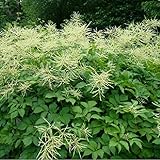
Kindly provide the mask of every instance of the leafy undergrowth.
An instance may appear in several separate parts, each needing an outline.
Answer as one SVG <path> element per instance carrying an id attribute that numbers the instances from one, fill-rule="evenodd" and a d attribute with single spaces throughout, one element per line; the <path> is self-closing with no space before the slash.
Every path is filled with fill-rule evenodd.
<path id="1" fill-rule="evenodd" d="M 23 28 L 16 26 L 11 27 L 0 34 L 0 158 L 10 158 L 33 159 L 37 157 L 38 159 L 67 158 L 91 158 L 95 159 L 100 158 L 160 158 L 160 121 L 159 117 L 160 105 L 160 36 L 157 30 L 160 25 L 160 21 L 156 20 L 145 20 L 141 23 L 135 24 L 130 24 L 126 29 L 116 28 L 107 29 L 104 31 L 97 31 L 91 32 L 87 25 L 82 22 L 75 14 L 71 21 L 67 22 L 63 25 L 63 29 L 59 30 L 51 23 L 43 27 L 39 26 L 32 28 Z"/>

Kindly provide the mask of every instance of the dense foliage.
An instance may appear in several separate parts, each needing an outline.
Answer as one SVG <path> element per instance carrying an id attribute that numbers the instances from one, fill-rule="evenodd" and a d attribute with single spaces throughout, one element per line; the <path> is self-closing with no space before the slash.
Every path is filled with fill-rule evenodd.
<path id="1" fill-rule="evenodd" d="M 94 27 L 103 28 L 110 25 L 123 25 L 127 23 L 127 24 L 134 20 L 135 21 L 139 21 L 143 20 L 145 16 L 149 18 L 154 18 L 156 15 L 158 19 L 160 15 L 160 2 L 157 0 L 147 1 L 149 0 L 135 0 L 133 1 L 127 0 L 80 0 L 76 1 L 72 0 L 41 0 L 43 1 L 35 0 L 22 0 L 22 4 L 24 11 L 31 19 L 34 18 L 34 22 L 37 18 L 40 18 L 46 21 L 51 20 L 55 22 L 58 26 L 62 23 L 64 19 L 69 18 L 73 11 L 79 11 L 83 18 L 87 23 L 91 21 L 92 21 L 91 26 Z"/>
<path id="2" fill-rule="evenodd" d="M 7 23 L 20 20 L 21 14 L 22 10 L 21 12 L 21 8 L 20 1 L 18 0 L 0 0 L 0 28 L 4 26 Z"/>
<path id="3" fill-rule="evenodd" d="M 147 1 L 142 3 L 142 7 L 145 12 L 147 17 L 149 18 L 157 16 L 155 17 L 160 18 L 160 1 L 158 0 L 150 0 L 152 1 Z"/>
<path id="4" fill-rule="evenodd" d="M 39 23 L 40 19 L 46 21 L 50 20 L 56 23 L 58 28 L 60 28 L 60 24 L 65 20 L 63 19 L 69 19 L 71 14 L 75 11 L 81 14 L 83 19 L 88 23 L 92 20 L 91 27 L 98 27 L 98 29 L 101 29 L 111 25 L 111 26 L 115 25 L 119 26 L 120 25 L 125 26 L 125 24 L 128 24 L 133 21 L 140 21 L 144 19 L 144 17 L 151 18 L 155 17 L 160 18 L 160 0 L 135 0 L 133 1 L 127 0 L 75 0 L 21 0 L 0 0 L 0 22 L 2 27 L 6 22 L 10 22 L 14 21 L 18 19 L 19 23 L 24 25 L 29 24 L 32 22 Z"/>
<path id="5" fill-rule="evenodd" d="M 63 29 L 59 30 L 51 23 L 43 27 L 39 26 L 32 28 L 13 26 L 1 33 L 0 38 L 0 158 L 10 158 L 33 159 L 38 155 L 38 159 L 67 158 L 91 158 L 95 159 L 100 158 L 159 158 L 160 154 L 159 150 L 160 146 L 160 120 L 159 116 L 160 102 L 160 36 L 157 32 L 157 27 L 160 27 L 160 21 L 152 20 L 146 20 L 141 23 L 135 24 L 131 24 L 125 29 L 117 28 L 113 28 L 102 31 L 98 31 L 90 32 L 90 30 L 75 14 L 71 21 L 67 22 L 63 25 Z"/>

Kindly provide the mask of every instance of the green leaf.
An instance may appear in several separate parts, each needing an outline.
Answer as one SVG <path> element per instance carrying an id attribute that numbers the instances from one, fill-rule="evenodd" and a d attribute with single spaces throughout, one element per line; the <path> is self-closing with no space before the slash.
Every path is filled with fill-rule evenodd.
<path id="1" fill-rule="evenodd" d="M 129 133 L 128 136 L 129 139 L 138 137 L 139 136 L 134 133 Z"/>
<path id="2" fill-rule="evenodd" d="M 128 100 L 128 96 L 123 94 L 124 95 L 120 95 L 120 97 L 119 97 L 121 102 L 127 101 Z"/>
<path id="3" fill-rule="evenodd" d="M 56 113 L 58 109 L 57 104 L 54 102 L 50 104 L 49 107 L 49 112 L 52 113 Z"/>
<path id="4" fill-rule="evenodd" d="M 32 106 L 32 101 L 33 103 L 32 98 L 33 97 L 27 97 L 25 100 L 25 104 L 28 106 Z"/>
<path id="5" fill-rule="evenodd" d="M 83 156 L 84 157 L 92 154 L 93 151 L 89 149 L 85 149 Z"/>
<path id="6" fill-rule="evenodd" d="M 61 156 L 60 155 L 61 159 L 65 159 L 63 160 L 67 159 L 68 152 L 66 151 L 68 150 L 62 149 L 58 151 Z"/>
<path id="7" fill-rule="evenodd" d="M 14 102 L 11 106 L 9 113 L 10 113 L 14 112 L 18 110 L 19 105 L 15 103 Z"/>
<path id="8" fill-rule="evenodd" d="M 45 120 L 42 118 L 38 119 L 35 123 L 35 125 L 37 125 L 45 123 Z"/>
<path id="9" fill-rule="evenodd" d="M 84 110 L 83 108 L 83 116 L 86 116 L 89 111 L 86 107 Z"/>
<path id="10" fill-rule="evenodd" d="M 45 98 L 51 98 L 56 97 L 55 92 L 50 92 L 46 94 Z"/>
<path id="11" fill-rule="evenodd" d="M 109 148 L 112 154 L 115 155 L 116 153 L 116 148 L 115 147 L 111 147 Z"/>
<path id="12" fill-rule="evenodd" d="M 135 144 L 141 149 L 142 149 L 142 145 L 140 141 L 135 141 Z"/>
<path id="13" fill-rule="evenodd" d="M 124 141 L 120 141 L 120 145 L 121 143 L 123 145 L 125 149 L 129 151 L 129 147 L 128 142 Z"/>
<path id="14" fill-rule="evenodd" d="M 109 155 L 111 155 L 110 150 L 108 146 L 103 146 L 102 148 L 104 152 L 108 154 Z"/>
<path id="15" fill-rule="evenodd" d="M 109 114 L 110 117 L 115 120 L 118 119 L 119 115 L 114 111 L 110 111 Z"/>
<path id="16" fill-rule="evenodd" d="M 29 135 L 32 134 L 32 136 L 35 132 L 36 131 L 37 131 L 35 127 L 34 126 L 31 126 L 27 127 L 25 134 L 25 135 Z"/>
<path id="17" fill-rule="evenodd" d="M 134 95 L 135 95 L 135 91 L 133 89 L 125 88 L 126 91 L 128 91 Z"/>
<path id="18" fill-rule="evenodd" d="M 104 132 L 107 134 L 114 135 L 120 132 L 119 129 L 118 129 L 114 127 L 108 127 L 104 129 Z"/>
<path id="19" fill-rule="evenodd" d="M 100 115 L 94 114 L 91 116 L 91 118 L 99 120 L 103 118 L 99 116 Z"/>
<path id="20" fill-rule="evenodd" d="M 72 105 L 74 105 L 76 101 L 75 99 L 71 98 L 67 99 L 66 98 L 66 102 L 71 102 Z"/>
<path id="21" fill-rule="evenodd" d="M 117 140 L 113 137 L 109 142 L 109 147 L 114 147 L 118 144 Z"/>
<path id="22" fill-rule="evenodd" d="M 120 125 L 121 136 L 123 136 L 125 132 L 125 129 L 123 125 Z"/>
<path id="23" fill-rule="evenodd" d="M 45 105 L 45 100 L 42 98 L 38 98 L 37 105 L 41 107 L 41 106 Z"/>
<path id="24" fill-rule="evenodd" d="M 100 149 L 96 151 L 97 153 L 97 155 L 99 155 L 101 159 L 102 159 L 104 155 L 104 151 L 101 149 Z"/>
<path id="25" fill-rule="evenodd" d="M 92 155 L 92 159 L 95 160 L 96 160 L 98 156 L 97 152 L 93 152 Z"/>
<path id="26" fill-rule="evenodd" d="M 98 146 L 96 142 L 92 140 L 90 141 L 89 142 L 88 148 L 93 151 L 96 151 L 97 150 L 97 146 Z"/>
<path id="27" fill-rule="evenodd" d="M 122 148 L 120 144 L 117 145 L 118 151 L 118 153 L 120 153 Z"/>
<path id="28" fill-rule="evenodd" d="M 75 117 L 75 118 L 79 118 L 84 116 L 80 113 L 77 113 Z"/>
<path id="29" fill-rule="evenodd" d="M 21 141 L 21 139 L 18 139 L 15 144 L 15 148 L 16 148 L 20 145 Z"/>
<path id="30" fill-rule="evenodd" d="M 24 142 L 25 147 L 30 145 L 32 142 L 32 137 L 30 136 L 25 137 L 23 140 L 23 144 Z"/>
<path id="31" fill-rule="evenodd" d="M 114 96 L 117 103 L 121 103 L 120 102 L 119 94 L 117 93 L 115 93 Z"/>
<path id="32" fill-rule="evenodd" d="M 86 85 L 86 83 L 85 82 L 81 82 L 79 83 L 74 87 L 79 89 L 85 87 Z"/>
<path id="33" fill-rule="evenodd" d="M 110 123 L 114 121 L 113 120 L 111 117 L 107 116 L 105 116 L 104 119 L 106 123 Z"/>
<path id="34" fill-rule="evenodd" d="M 88 107 L 88 104 L 85 102 L 81 102 L 80 104 L 86 108 Z"/>
<path id="35" fill-rule="evenodd" d="M 160 138 L 158 138 L 154 140 L 153 141 L 152 143 L 159 145 L 160 143 Z"/>
<path id="36" fill-rule="evenodd" d="M 17 117 L 18 115 L 18 111 L 15 111 L 11 113 L 11 119 L 13 119 Z"/>
<path id="37" fill-rule="evenodd" d="M 39 140 L 36 136 L 33 136 L 33 144 L 37 146 L 38 146 Z"/>
<path id="38" fill-rule="evenodd" d="M 45 117 L 44 118 L 48 115 L 48 112 L 46 111 L 41 113 L 41 117 Z"/>
<path id="39" fill-rule="evenodd" d="M 18 124 L 17 123 L 17 128 L 20 130 L 25 130 L 27 128 L 27 124 L 23 122 L 22 122 Z"/>
<path id="40" fill-rule="evenodd" d="M 63 107 L 60 112 L 61 115 L 63 115 L 67 113 L 69 113 L 70 109 L 69 107 Z"/>
<path id="41" fill-rule="evenodd" d="M 19 159 L 24 159 L 22 160 L 27 159 L 36 159 L 36 157 L 38 153 L 37 151 L 39 151 L 34 147 L 36 146 L 29 146 L 25 148 L 24 148 L 20 155 Z"/>
<path id="42" fill-rule="evenodd" d="M 122 93 L 124 94 L 125 92 L 124 91 L 124 87 L 120 85 L 119 86 L 119 87 Z"/>
<path id="43" fill-rule="evenodd" d="M 25 113 L 25 110 L 22 108 L 18 110 L 20 116 L 23 117 Z"/>
<path id="44" fill-rule="evenodd" d="M 117 131 L 121 132 L 120 131 L 120 128 L 117 126 L 119 125 L 117 125 L 113 123 L 111 124 L 110 125 L 117 129 Z"/>
<path id="45" fill-rule="evenodd" d="M 90 109 L 91 108 L 95 106 L 96 106 L 97 102 L 95 101 L 88 101 L 88 105 Z"/>
<path id="46" fill-rule="evenodd" d="M 148 134 L 146 134 L 147 141 L 148 141 L 149 143 L 152 138 L 152 136 Z"/>
<path id="47" fill-rule="evenodd" d="M 63 114 L 63 116 L 60 116 L 60 121 L 65 124 L 67 125 L 73 117 L 71 114 L 65 113 L 67 114 Z"/>
<path id="48" fill-rule="evenodd" d="M 40 113 L 45 110 L 41 107 L 36 107 L 33 112 L 34 113 Z"/>
<path id="49" fill-rule="evenodd" d="M 49 109 L 47 105 L 46 104 L 43 104 L 39 106 L 42 107 L 44 111 L 47 111 L 48 113 L 48 109 Z"/>
<path id="50" fill-rule="evenodd" d="M 76 107 L 72 107 L 73 112 L 80 113 L 82 113 L 82 110 L 80 106 L 74 106 Z"/>
<path id="51" fill-rule="evenodd" d="M 138 147 L 142 149 L 142 143 L 141 145 L 142 141 L 141 140 L 137 138 L 134 138 L 129 141 L 129 142 L 132 147 L 133 143 L 135 143 Z"/>
<path id="52" fill-rule="evenodd" d="M 109 135 L 108 135 L 104 133 L 103 133 L 102 137 L 101 137 L 103 141 L 105 144 L 109 142 L 110 139 Z"/>
<path id="53" fill-rule="evenodd" d="M 86 118 L 88 121 L 89 122 L 91 118 L 91 113 L 88 113 L 86 116 Z"/>
<path id="54" fill-rule="evenodd" d="M 115 106 L 117 106 L 117 103 L 115 98 L 111 97 L 109 98 L 109 102 Z"/>
<path id="55" fill-rule="evenodd" d="M 100 112 L 104 112 L 102 110 L 96 107 L 92 108 L 88 111 L 90 112 L 94 111 L 99 113 Z"/>
<path id="56" fill-rule="evenodd" d="M 97 134 L 102 130 L 104 129 L 101 127 L 95 127 L 93 128 L 92 129 L 92 133 L 93 135 Z"/>
<path id="57" fill-rule="evenodd" d="M 59 102 L 65 100 L 65 97 L 61 96 L 63 95 L 58 95 L 57 98 L 58 103 Z"/>

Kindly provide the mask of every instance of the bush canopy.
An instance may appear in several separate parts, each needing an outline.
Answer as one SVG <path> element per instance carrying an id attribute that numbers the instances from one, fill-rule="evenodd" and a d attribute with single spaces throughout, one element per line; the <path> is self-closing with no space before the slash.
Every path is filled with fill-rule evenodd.
<path id="1" fill-rule="evenodd" d="M 71 20 L 64 23 L 62 29 L 56 29 L 55 24 L 49 23 L 44 26 L 31 27 L 31 28 L 15 26 L 10 26 L 10 28 L 0 33 L 0 158 L 9 158 L 32 159 L 37 158 L 42 159 L 65 158 L 91 158 L 95 159 L 100 158 L 159 158 L 160 154 L 159 150 L 160 146 L 160 120 L 159 116 L 160 106 L 160 36 L 157 31 L 160 26 L 160 20 L 146 20 L 136 24 L 132 23 L 125 29 L 118 27 L 109 28 L 102 31 L 92 31 L 85 23 L 80 20 L 78 15 L 74 14 Z"/>

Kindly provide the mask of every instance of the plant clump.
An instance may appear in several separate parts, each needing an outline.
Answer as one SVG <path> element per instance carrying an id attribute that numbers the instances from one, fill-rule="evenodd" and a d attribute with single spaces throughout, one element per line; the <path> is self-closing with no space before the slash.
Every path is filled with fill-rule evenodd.
<path id="1" fill-rule="evenodd" d="M 62 29 L 58 29 L 50 22 L 44 26 L 28 27 L 11 26 L 0 33 L 0 140 L 0 158 L 9 158 L 32 159 L 38 157 L 39 159 L 72 158 L 119 158 L 123 159 L 128 158 L 159 158 L 160 134 L 159 110 L 160 106 L 160 36 L 158 30 L 160 24 L 160 20 L 146 20 L 136 24 L 132 23 L 125 28 L 116 27 L 98 31 L 89 29 L 88 25 L 82 22 L 77 14 L 73 14 L 71 21 L 67 21 L 62 25 Z"/>

